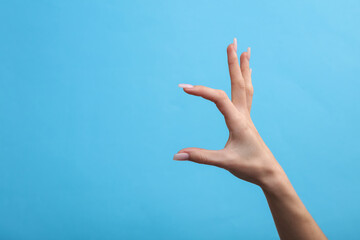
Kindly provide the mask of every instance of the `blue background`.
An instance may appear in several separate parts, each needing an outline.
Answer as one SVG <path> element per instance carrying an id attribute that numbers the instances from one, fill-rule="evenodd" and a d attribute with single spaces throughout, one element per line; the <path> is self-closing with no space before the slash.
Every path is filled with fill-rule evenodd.
<path id="1" fill-rule="evenodd" d="M 185 147 L 222 148 L 227 140 L 227 130 L 222 117 L 213 104 L 186 94 L 177 87 L 178 83 L 200 84 L 231 92 L 227 68 L 226 47 L 237 36 L 239 51 L 252 47 L 253 84 L 255 89 L 252 116 L 261 135 L 285 170 L 304 203 L 328 237 L 335 239 L 354 239 L 359 236 L 360 210 L 359 86 L 360 66 L 360 1 L 354 1 L 90 1 L 3 1 L 0 7 L 0 239 L 277 239 L 277 233 L 265 199 L 260 188 L 240 180 L 223 170 L 187 162 L 172 162 L 173 154 Z"/>

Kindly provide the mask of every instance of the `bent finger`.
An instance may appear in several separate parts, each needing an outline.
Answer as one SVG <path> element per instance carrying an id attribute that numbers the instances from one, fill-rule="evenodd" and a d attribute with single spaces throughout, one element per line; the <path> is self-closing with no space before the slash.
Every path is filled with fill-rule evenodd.
<path id="1" fill-rule="evenodd" d="M 189 94 L 197 96 L 200 96 L 215 103 L 220 112 L 222 113 L 225 118 L 226 122 L 229 123 L 234 120 L 236 120 L 237 116 L 238 113 L 236 108 L 223 90 L 214 89 L 207 87 L 199 85 L 195 86 L 189 85 L 185 85 L 185 86 L 181 84 L 180 87 L 183 87 L 184 91 Z"/>

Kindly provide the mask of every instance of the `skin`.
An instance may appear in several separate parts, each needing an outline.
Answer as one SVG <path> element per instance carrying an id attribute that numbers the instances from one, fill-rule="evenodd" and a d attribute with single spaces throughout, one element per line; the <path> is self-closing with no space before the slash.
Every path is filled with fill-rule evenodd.
<path id="1" fill-rule="evenodd" d="M 250 116 L 253 94 L 253 88 L 251 78 L 251 69 L 249 68 L 250 50 L 241 54 L 240 59 L 240 65 L 238 60 L 236 38 L 233 43 L 227 47 L 228 62 L 231 81 L 231 100 L 224 91 L 210 88 L 203 86 L 194 86 L 187 84 L 180 84 L 184 91 L 189 94 L 202 97 L 215 103 L 217 107 L 224 117 L 229 131 L 229 138 L 224 148 L 220 150 L 209 150 L 197 148 L 186 148 L 181 150 L 174 156 L 174 160 L 186 160 L 198 163 L 216 166 L 227 170 L 238 178 L 260 186 L 265 195 L 273 217 L 280 239 L 327 239 L 306 208 L 298 196 L 285 173 L 259 134 Z"/>

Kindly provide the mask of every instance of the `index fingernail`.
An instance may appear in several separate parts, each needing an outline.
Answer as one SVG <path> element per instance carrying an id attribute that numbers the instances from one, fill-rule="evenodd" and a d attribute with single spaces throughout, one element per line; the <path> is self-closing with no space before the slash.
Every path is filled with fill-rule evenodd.
<path id="1" fill-rule="evenodd" d="M 193 88 L 194 86 L 190 84 L 179 84 L 178 86 L 181 88 Z"/>

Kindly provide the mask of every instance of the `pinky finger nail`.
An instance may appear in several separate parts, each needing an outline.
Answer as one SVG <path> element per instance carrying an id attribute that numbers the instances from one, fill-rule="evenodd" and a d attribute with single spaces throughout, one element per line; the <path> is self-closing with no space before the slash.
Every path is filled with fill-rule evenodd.
<path id="1" fill-rule="evenodd" d="M 193 88 L 194 86 L 190 84 L 179 84 L 178 86 L 181 88 Z"/>
<path id="2" fill-rule="evenodd" d="M 175 154 L 173 158 L 173 160 L 188 160 L 189 158 L 189 154 L 187 153 L 177 153 L 179 154 Z"/>

